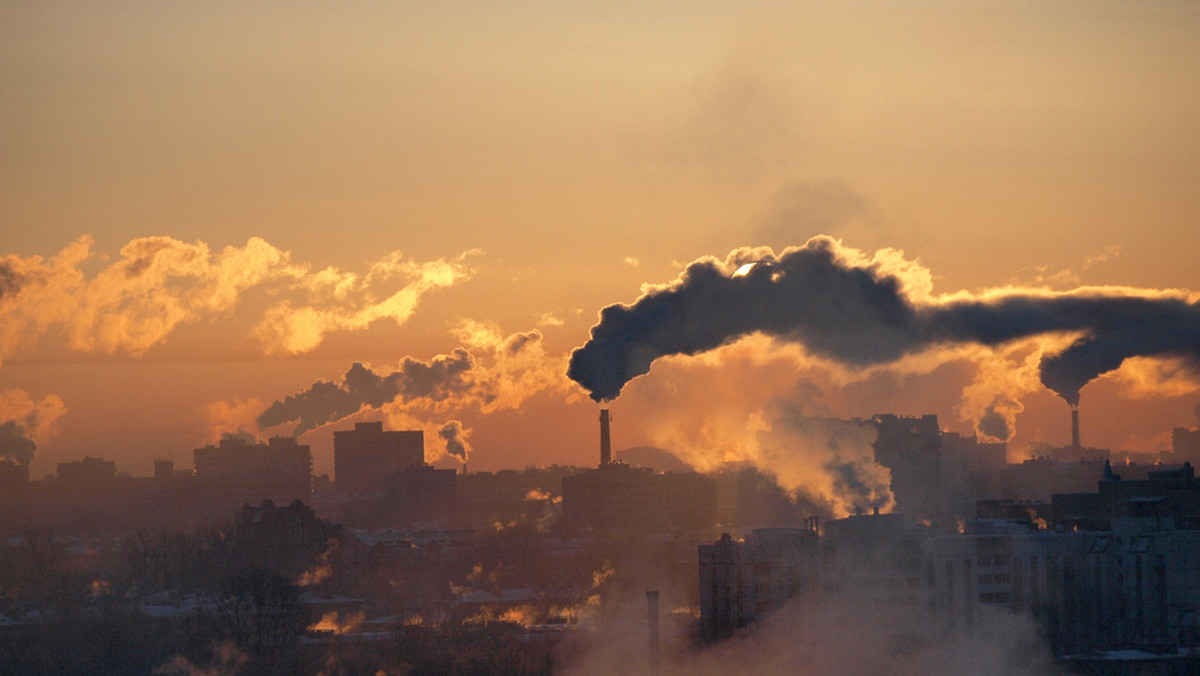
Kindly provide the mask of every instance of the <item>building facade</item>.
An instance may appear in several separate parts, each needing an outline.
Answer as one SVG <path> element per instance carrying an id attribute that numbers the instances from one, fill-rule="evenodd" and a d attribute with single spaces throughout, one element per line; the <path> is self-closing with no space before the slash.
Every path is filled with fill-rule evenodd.
<path id="1" fill-rule="evenodd" d="M 1000 611 L 1034 619 L 1058 656 L 1143 646 L 1200 648 L 1200 485 L 1188 467 L 1150 475 L 1149 479 L 1124 482 L 1110 471 L 1085 501 L 1093 518 L 1087 523 L 979 519 L 966 524 L 961 534 L 906 526 L 899 514 L 864 515 L 828 522 L 816 548 L 810 540 L 776 537 L 777 547 L 760 547 L 766 536 L 758 531 L 741 542 L 727 536 L 699 550 L 702 631 L 713 637 L 762 618 L 797 600 L 828 613 L 852 608 L 857 621 L 929 638 L 971 631 Z M 781 571 L 785 579 L 763 587 L 755 574 Z M 805 561 L 809 567 L 790 565 L 788 561 Z"/>
<path id="2" fill-rule="evenodd" d="M 273 437 L 266 443 L 254 443 L 241 437 L 227 436 L 215 446 L 211 445 L 193 450 L 194 476 L 197 492 L 215 502 L 239 505 L 245 502 L 256 504 L 267 499 L 283 504 L 296 500 L 308 501 L 311 495 L 312 475 L 312 459 L 310 446 L 298 444 L 293 437 Z"/>
<path id="3" fill-rule="evenodd" d="M 384 488 L 384 478 L 398 471 L 424 464 L 424 440 L 422 431 L 385 431 L 381 422 L 357 422 L 354 430 L 334 431 L 334 479 L 338 495 L 358 495 L 381 494 Z"/>

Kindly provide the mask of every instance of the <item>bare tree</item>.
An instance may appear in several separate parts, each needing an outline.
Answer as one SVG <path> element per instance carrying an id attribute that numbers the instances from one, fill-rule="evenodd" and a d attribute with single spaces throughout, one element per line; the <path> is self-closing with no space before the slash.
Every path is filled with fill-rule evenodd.
<path id="1" fill-rule="evenodd" d="M 284 576 L 265 568 L 254 568 L 237 572 L 230 576 L 217 601 L 215 620 L 219 631 L 253 657 L 268 664 L 278 661 L 284 656 L 311 621 L 310 613 L 300 602 L 300 590 Z"/>

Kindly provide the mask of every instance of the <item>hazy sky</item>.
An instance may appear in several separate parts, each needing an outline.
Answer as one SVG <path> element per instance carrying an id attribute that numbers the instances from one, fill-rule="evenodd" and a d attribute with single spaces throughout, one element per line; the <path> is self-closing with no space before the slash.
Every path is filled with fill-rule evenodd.
<path id="1" fill-rule="evenodd" d="M 190 467 L 192 449 L 232 430 L 288 434 L 295 424 L 258 429 L 258 414 L 323 379 L 339 384 L 356 361 L 380 377 L 466 348 L 473 374 L 457 388 L 421 391 L 425 370 L 404 381 L 412 396 L 306 432 L 319 471 L 331 472 L 331 433 L 363 418 L 425 426 L 430 456 L 441 454 L 436 431 L 456 419 L 467 429 L 473 469 L 596 461 L 595 405 L 563 375 L 568 351 L 584 343 L 603 305 L 637 300 L 644 284 L 669 284 L 690 260 L 747 246 L 787 247 L 827 233 L 868 258 L 889 247 L 928 274 L 935 295 L 1028 286 L 1063 291 L 1083 286 L 1197 290 L 1200 253 L 1200 10 L 1194 2 L 837 2 L 476 3 L 472 2 L 178 3 L 5 2 L 0 11 L 0 419 L 18 421 L 38 444 L 31 472 L 37 478 L 62 461 L 100 454 L 135 475 L 148 474 L 156 456 Z M 812 364 L 790 346 L 751 340 L 711 355 L 663 362 L 613 404 L 615 446 L 689 444 L 688 454 L 730 457 L 785 399 L 821 416 L 938 413 L 944 425 L 970 434 L 984 396 L 1003 389 L 1016 450 L 1032 439 L 1066 442 L 1067 404 L 1014 374 L 1042 343 L 854 375 Z M 1200 395 L 1194 372 L 1167 361 L 1129 365 L 1085 387 L 1080 408 L 1086 444 L 1151 450 L 1169 445 L 1169 427 L 1197 424 L 1191 412 Z"/>

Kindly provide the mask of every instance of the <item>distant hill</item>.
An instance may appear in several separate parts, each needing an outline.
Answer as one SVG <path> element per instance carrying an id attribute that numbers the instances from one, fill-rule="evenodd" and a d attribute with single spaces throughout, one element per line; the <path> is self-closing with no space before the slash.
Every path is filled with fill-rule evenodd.
<path id="1" fill-rule="evenodd" d="M 662 449 L 651 447 L 639 446 L 616 451 L 616 459 L 631 466 L 640 467 L 650 467 L 657 471 L 676 472 L 685 472 L 692 471 L 692 468 L 670 453 Z"/>

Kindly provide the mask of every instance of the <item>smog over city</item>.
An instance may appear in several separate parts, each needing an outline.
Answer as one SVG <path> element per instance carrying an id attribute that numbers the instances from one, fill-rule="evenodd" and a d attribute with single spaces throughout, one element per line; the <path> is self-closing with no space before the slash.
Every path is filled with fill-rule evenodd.
<path id="1" fill-rule="evenodd" d="M 1200 674 L 1200 150 L 1200 8 L 1189 2 L 764 2 L 612 6 L 553 3 L 50 4 L 18 1 L 0 8 L 0 474 L 0 674 L 401 674 Z"/>

